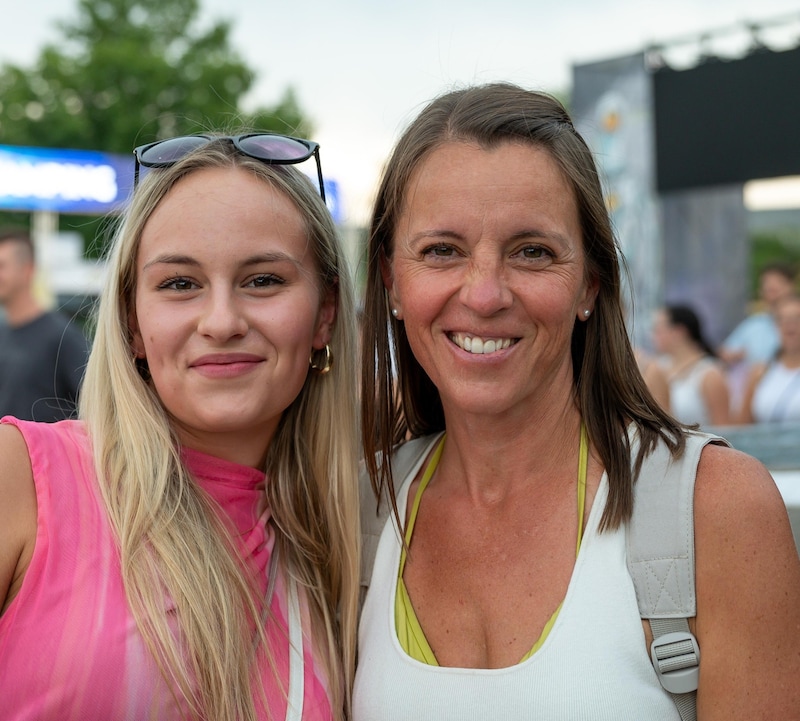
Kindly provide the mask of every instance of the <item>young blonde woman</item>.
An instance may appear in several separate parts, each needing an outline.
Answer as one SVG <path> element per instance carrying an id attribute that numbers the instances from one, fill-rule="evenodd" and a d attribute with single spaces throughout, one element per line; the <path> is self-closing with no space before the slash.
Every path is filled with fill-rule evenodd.
<path id="1" fill-rule="evenodd" d="M 352 294 L 334 227 L 318 190 L 292 164 L 319 155 L 316 143 L 281 136 L 257 135 L 177 138 L 137 149 L 137 166 L 153 168 L 137 189 L 110 256 L 108 280 L 99 307 L 96 334 L 80 402 L 80 420 L 51 424 L 26 423 L 7 416 L 0 427 L 0 692 L 4 719 L 343 719 L 354 665 L 358 554 L 354 421 L 354 324 Z"/>

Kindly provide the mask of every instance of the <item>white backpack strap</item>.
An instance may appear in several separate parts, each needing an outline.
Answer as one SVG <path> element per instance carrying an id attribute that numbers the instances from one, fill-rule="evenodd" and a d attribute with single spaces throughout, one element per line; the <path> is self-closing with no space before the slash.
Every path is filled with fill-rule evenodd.
<path id="1" fill-rule="evenodd" d="M 360 583 L 362 598 L 370 583 L 374 561 L 380 537 L 386 522 L 391 514 L 391 504 L 386 491 L 382 495 L 380 504 L 378 507 L 370 482 L 369 476 L 362 462 L 359 481 L 360 492 L 361 539 L 362 543 Z M 391 457 L 393 479 L 396 490 L 411 474 L 416 475 L 433 446 L 441 436 L 440 433 L 411 440 L 395 448 Z"/>
<path id="2" fill-rule="evenodd" d="M 696 690 L 698 685 L 700 652 L 695 638 L 689 629 L 688 618 L 696 616 L 693 500 L 697 467 L 703 448 L 710 443 L 728 443 L 718 436 L 693 432 L 687 435 L 685 453 L 678 459 L 673 459 L 667 447 L 661 442 L 645 460 L 634 488 L 634 509 L 632 518 L 627 527 L 627 563 L 634 585 L 641 617 L 649 620 L 654 638 L 651 648 L 651 656 L 656 673 L 662 686 L 672 695 L 683 721 L 696 721 Z"/>
<path id="3" fill-rule="evenodd" d="M 699 678 L 699 667 L 700 655 L 697 640 L 691 632 L 687 618 L 651 619 L 649 621 L 653 635 L 653 641 L 651 645 L 651 659 L 658 678 L 662 686 L 670 693 L 683 721 L 696 721 L 696 694 Z"/>

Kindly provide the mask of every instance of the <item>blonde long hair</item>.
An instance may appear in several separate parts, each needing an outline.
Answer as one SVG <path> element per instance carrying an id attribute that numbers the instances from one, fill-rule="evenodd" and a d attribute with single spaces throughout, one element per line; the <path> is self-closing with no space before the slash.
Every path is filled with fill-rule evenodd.
<path id="1" fill-rule="evenodd" d="M 335 288 L 339 305 L 330 345 L 336 359 L 329 374 L 310 372 L 299 396 L 284 413 L 267 455 L 267 496 L 272 510 L 283 573 L 292 575 L 307 592 L 314 644 L 327 672 L 334 715 L 342 719 L 347 712 L 355 662 L 359 553 L 358 528 L 354 302 L 349 274 L 331 217 L 310 182 L 296 169 L 269 165 L 240 155 L 228 141 L 219 140 L 202 147 L 172 167 L 151 173 L 143 180 L 116 235 L 109 260 L 108 278 L 99 304 L 95 340 L 85 376 L 79 410 L 92 440 L 94 460 L 106 509 L 117 536 L 127 597 L 139 629 L 174 694 L 185 697 L 194 717 L 226 721 L 256 718 L 254 658 L 263 652 L 272 664 L 271 651 L 263 645 L 263 603 L 210 502 L 201 492 L 182 463 L 178 443 L 162 403 L 135 368 L 128 319 L 134 304 L 137 253 L 143 228 L 155 208 L 175 184 L 192 172 L 209 167 L 240 167 L 288 196 L 305 220 L 322 292 Z M 168 625 L 164 597 L 174 600 L 179 628 L 177 637 Z M 260 629 L 260 650 L 254 650 L 253 625 Z"/>

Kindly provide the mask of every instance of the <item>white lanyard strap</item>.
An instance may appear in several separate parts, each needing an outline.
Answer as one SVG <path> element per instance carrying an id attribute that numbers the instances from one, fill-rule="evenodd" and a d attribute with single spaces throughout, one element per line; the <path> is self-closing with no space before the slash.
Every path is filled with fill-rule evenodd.
<path id="1" fill-rule="evenodd" d="M 289 688 L 286 717 L 286 721 L 301 721 L 303 712 L 304 690 L 304 661 L 302 624 L 296 583 L 289 573 L 287 575 L 289 639 L 290 643 L 289 652 Z"/>

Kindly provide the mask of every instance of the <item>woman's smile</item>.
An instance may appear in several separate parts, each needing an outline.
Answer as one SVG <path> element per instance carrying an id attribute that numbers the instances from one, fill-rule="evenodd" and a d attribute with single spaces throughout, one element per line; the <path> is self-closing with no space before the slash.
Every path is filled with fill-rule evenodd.
<path id="1" fill-rule="evenodd" d="M 489 355 L 506 349 L 518 342 L 519 338 L 495 338 L 491 337 L 487 338 L 463 333 L 450 333 L 448 336 L 452 342 L 467 353 Z"/>

